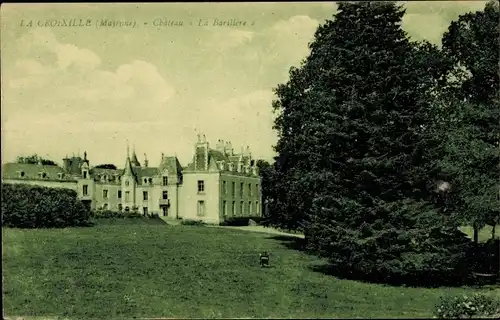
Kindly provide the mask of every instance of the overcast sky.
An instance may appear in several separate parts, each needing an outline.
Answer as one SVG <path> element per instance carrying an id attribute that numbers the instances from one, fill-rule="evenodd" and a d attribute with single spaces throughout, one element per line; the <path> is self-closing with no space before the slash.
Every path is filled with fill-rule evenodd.
<path id="1" fill-rule="evenodd" d="M 158 165 L 162 153 L 178 156 L 183 166 L 191 160 L 197 130 L 202 131 L 213 146 L 218 139 L 231 140 L 236 151 L 249 144 L 253 156 L 270 160 L 274 154 L 272 147 L 278 138 L 272 128 L 273 118 L 271 106 L 273 87 L 286 81 L 289 68 L 297 65 L 308 53 L 307 45 L 319 24 L 332 17 L 337 6 L 327 3 L 287 3 L 107 4 L 30 4 L 3 4 L 1 11 L 2 162 L 13 161 L 17 156 L 35 153 L 58 162 L 65 156 L 87 151 L 91 164 L 112 163 L 122 168 L 125 160 L 127 138 L 142 162 L 145 152 L 152 166 Z M 413 39 L 425 39 L 437 44 L 450 22 L 463 13 L 484 9 L 485 2 L 478 1 L 416 2 L 404 3 L 408 11 L 402 26 Z M 91 20 L 91 27 L 37 27 L 38 23 L 44 24 L 47 19 L 74 19 Z M 96 27 L 96 22 L 102 19 L 136 22 L 136 27 Z M 245 22 L 245 26 L 213 26 L 214 19 L 239 23 Z M 183 22 L 183 26 L 155 26 L 159 20 Z"/>

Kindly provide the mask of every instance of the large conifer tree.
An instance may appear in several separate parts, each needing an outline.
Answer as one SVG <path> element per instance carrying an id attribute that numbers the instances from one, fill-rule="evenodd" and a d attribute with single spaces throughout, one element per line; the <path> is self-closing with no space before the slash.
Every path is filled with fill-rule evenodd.
<path id="1" fill-rule="evenodd" d="M 304 229 L 309 247 L 330 259 L 336 268 L 372 277 L 397 278 L 435 275 L 442 276 L 444 270 L 457 269 L 465 253 L 466 240 L 448 217 L 438 214 L 429 202 L 434 168 L 428 151 L 438 144 L 439 138 L 425 131 L 429 123 L 434 89 L 444 70 L 439 50 L 428 43 L 416 43 L 409 40 L 400 25 L 405 10 L 391 2 L 341 2 L 334 18 L 318 28 L 314 40 L 310 45 L 311 52 L 300 68 L 291 70 L 289 83 L 277 87 L 274 108 L 280 112 L 275 124 L 281 136 L 276 148 L 279 154 L 277 169 L 281 178 L 281 215 L 285 224 Z"/>

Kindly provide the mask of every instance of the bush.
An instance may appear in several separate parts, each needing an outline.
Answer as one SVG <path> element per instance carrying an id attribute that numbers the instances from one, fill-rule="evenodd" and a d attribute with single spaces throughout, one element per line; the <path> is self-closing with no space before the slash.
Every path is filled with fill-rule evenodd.
<path id="1" fill-rule="evenodd" d="M 70 189 L 56 188 L 52 188 L 19 184 L 6 184 L 2 183 L 2 200 L 1 206 L 3 218 L 1 226 L 19 228 L 59 228 L 81 226 L 90 226 L 90 212 L 77 197 L 76 191 Z"/>
<path id="2" fill-rule="evenodd" d="M 158 213 L 151 213 L 149 216 L 149 218 L 154 219 L 161 219 Z"/>
<path id="3" fill-rule="evenodd" d="M 246 226 L 250 223 L 249 222 L 250 219 L 254 221 L 258 224 L 260 224 L 260 222 L 264 219 L 261 217 L 229 217 L 219 224 L 222 226 Z"/>
<path id="4" fill-rule="evenodd" d="M 108 210 L 97 210 L 92 212 L 92 217 L 96 219 L 110 219 L 114 218 L 116 219 L 135 218 L 140 218 L 143 216 L 139 213 L 134 211 L 126 212 L 124 212 Z"/>
<path id="5" fill-rule="evenodd" d="M 203 221 L 199 220 L 188 220 L 190 219 L 184 220 L 185 219 L 181 220 L 181 225 L 205 225 L 205 223 Z"/>
<path id="6" fill-rule="evenodd" d="M 436 306 L 434 312 L 434 316 L 439 319 L 454 318 L 496 318 L 500 317 L 500 302 L 491 297 L 481 294 L 474 294 L 470 296 L 465 295 L 461 296 L 447 296 L 441 297 L 440 301 Z"/>

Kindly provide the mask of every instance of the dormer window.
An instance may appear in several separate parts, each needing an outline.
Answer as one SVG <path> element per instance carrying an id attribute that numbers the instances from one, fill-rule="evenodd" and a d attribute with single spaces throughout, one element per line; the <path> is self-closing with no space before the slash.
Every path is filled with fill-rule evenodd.
<path id="1" fill-rule="evenodd" d="M 229 171 L 233 171 L 233 164 L 231 163 L 229 163 Z"/>
<path id="2" fill-rule="evenodd" d="M 153 179 L 151 178 L 148 179 L 149 184 L 152 184 L 153 183 Z"/>
<path id="3" fill-rule="evenodd" d="M 41 172 L 38 174 L 40 178 L 46 178 L 47 176 L 48 175 L 44 172 Z"/>
<path id="4" fill-rule="evenodd" d="M 83 174 L 83 178 L 86 179 L 87 179 L 87 171 L 84 171 Z"/>
<path id="5" fill-rule="evenodd" d="M 20 171 L 19 173 L 19 177 L 22 178 L 25 176 L 25 172 L 24 171 Z"/>
<path id="6" fill-rule="evenodd" d="M 107 181 L 107 175 L 103 175 L 101 178 L 102 181 L 105 182 Z"/>
<path id="7" fill-rule="evenodd" d="M 221 161 L 219 163 L 219 168 L 220 170 L 224 170 L 224 166 L 225 168 L 224 164 L 224 163 L 225 162 Z"/>
<path id="8" fill-rule="evenodd" d="M 63 173 L 58 173 L 58 178 L 61 179 L 63 178 Z"/>
<path id="9" fill-rule="evenodd" d="M 144 184 L 147 184 L 148 180 L 147 178 L 144 178 Z"/>

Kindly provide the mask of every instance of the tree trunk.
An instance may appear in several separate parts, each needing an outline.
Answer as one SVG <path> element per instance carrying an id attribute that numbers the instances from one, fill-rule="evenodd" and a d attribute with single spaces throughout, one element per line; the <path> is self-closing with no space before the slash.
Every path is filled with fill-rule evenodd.
<path id="1" fill-rule="evenodd" d="M 476 245 L 478 244 L 479 229 L 478 226 L 474 224 L 473 226 L 474 232 L 473 238 L 475 246 Z"/>

